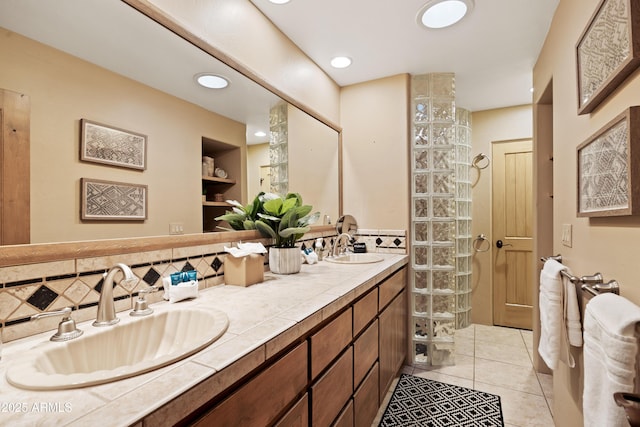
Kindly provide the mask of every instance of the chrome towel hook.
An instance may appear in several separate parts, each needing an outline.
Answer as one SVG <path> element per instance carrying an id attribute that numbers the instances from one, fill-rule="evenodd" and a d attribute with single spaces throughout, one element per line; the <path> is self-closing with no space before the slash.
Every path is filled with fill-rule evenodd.
<path id="1" fill-rule="evenodd" d="M 488 167 L 490 163 L 490 159 L 489 156 L 483 153 L 480 153 L 474 157 L 472 161 L 472 166 L 473 166 L 479 169 L 484 169 Z"/>

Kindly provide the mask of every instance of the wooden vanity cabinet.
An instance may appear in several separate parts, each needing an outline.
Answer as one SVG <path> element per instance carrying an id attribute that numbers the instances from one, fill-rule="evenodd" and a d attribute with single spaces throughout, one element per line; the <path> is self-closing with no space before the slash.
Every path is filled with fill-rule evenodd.
<path id="1" fill-rule="evenodd" d="M 375 363 L 373 367 L 362 382 L 355 392 L 353 397 L 354 407 L 354 427 L 370 427 L 377 414 L 379 407 L 379 364 Z"/>
<path id="2" fill-rule="evenodd" d="M 354 342 L 354 384 L 357 388 L 378 358 L 378 347 L 379 343 L 378 326 L 378 320 L 376 319 Z"/>
<path id="3" fill-rule="evenodd" d="M 379 401 L 383 400 L 396 374 L 403 365 L 407 352 L 407 336 L 408 332 L 407 321 L 407 290 L 398 284 L 406 282 L 406 267 L 396 273 L 380 286 L 380 313 L 378 318 L 379 324 L 379 360 L 380 368 L 379 391 Z M 383 294 L 385 302 L 389 302 L 387 306 L 383 306 Z"/>
<path id="4" fill-rule="evenodd" d="M 282 418 L 279 422 L 275 424 L 275 427 L 309 427 L 309 397 L 307 392 L 305 394 Z"/>
<path id="5" fill-rule="evenodd" d="M 354 409 L 353 400 L 350 400 L 346 407 L 343 410 L 333 424 L 332 427 L 354 427 Z"/>
<path id="6" fill-rule="evenodd" d="M 378 315 L 378 288 L 376 287 L 370 291 L 353 305 L 353 335 L 356 336 Z"/>
<path id="7" fill-rule="evenodd" d="M 319 331 L 313 334 L 309 339 L 311 351 L 310 367 L 312 380 L 316 378 L 329 364 L 341 352 L 351 343 L 353 334 L 352 331 L 352 309 L 348 308 L 337 317 Z"/>
<path id="8" fill-rule="evenodd" d="M 319 380 L 315 384 L 311 386 L 311 425 L 315 427 L 322 427 L 329 426 L 337 417 L 345 405 L 350 399 L 353 393 L 353 351 L 351 345 Z"/>
<path id="9" fill-rule="evenodd" d="M 197 421 L 194 425 L 200 427 L 230 426 L 257 427 L 263 427 L 272 424 L 280 413 L 307 387 L 307 370 L 308 344 L 304 342 L 289 352 L 249 381 Z"/>
<path id="10" fill-rule="evenodd" d="M 370 426 L 394 377 L 404 362 L 407 349 L 407 293 L 406 289 L 407 267 L 403 267 L 381 283 L 302 337 L 299 344 L 275 360 L 267 361 L 264 368 L 259 367 L 254 375 L 210 409 L 191 426 L 243 426 L 312 427 L 336 426 L 341 427 Z"/>

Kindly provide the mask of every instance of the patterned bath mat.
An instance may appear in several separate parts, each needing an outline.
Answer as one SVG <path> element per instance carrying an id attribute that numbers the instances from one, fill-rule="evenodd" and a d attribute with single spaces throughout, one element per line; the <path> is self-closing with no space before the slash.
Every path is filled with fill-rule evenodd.
<path id="1" fill-rule="evenodd" d="M 504 427 L 500 397 L 492 394 L 427 379 L 411 375 L 402 374 L 397 384 L 379 425 L 385 427 L 410 427 L 427 426 L 425 427 L 458 426 Z"/>

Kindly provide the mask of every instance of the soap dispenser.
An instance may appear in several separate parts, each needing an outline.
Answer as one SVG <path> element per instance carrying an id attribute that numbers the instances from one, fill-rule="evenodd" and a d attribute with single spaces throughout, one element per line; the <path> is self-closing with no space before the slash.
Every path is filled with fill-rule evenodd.
<path id="1" fill-rule="evenodd" d="M 322 261 L 323 257 L 323 239 L 321 238 L 317 238 L 315 244 L 315 252 L 318 258 L 318 261 Z"/>

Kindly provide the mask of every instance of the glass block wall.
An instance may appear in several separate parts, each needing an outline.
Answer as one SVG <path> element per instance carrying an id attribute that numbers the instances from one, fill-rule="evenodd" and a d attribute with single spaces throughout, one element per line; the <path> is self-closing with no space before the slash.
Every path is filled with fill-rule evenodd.
<path id="1" fill-rule="evenodd" d="M 270 185 L 270 191 L 277 194 L 285 195 L 288 191 L 288 103 L 283 101 L 272 107 L 270 111 L 270 136 L 269 140 L 270 176 L 271 180 Z"/>
<path id="2" fill-rule="evenodd" d="M 412 272 L 411 276 L 413 329 L 412 340 L 414 363 L 420 365 L 443 365 L 455 363 L 454 354 L 454 334 L 456 329 L 468 326 L 470 322 L 471 228 L 471 183 L 470 178 L 471 156 L 471 132 L 470 113 L 455 106 L 455 76 L 451 73 L 438 73 L 411 77 L 413 135 L 411 151 L 412 164 L 411 169 L 412 189 L 411 254 Z"/>

